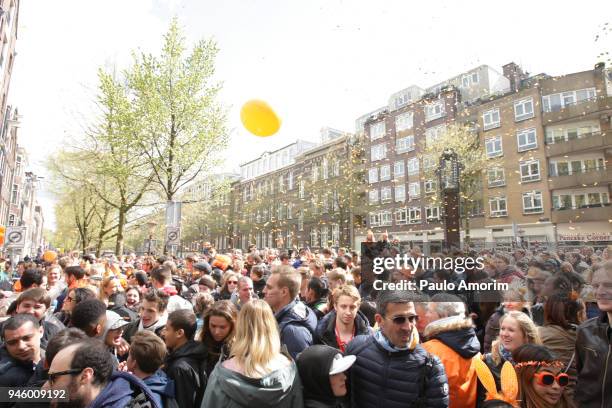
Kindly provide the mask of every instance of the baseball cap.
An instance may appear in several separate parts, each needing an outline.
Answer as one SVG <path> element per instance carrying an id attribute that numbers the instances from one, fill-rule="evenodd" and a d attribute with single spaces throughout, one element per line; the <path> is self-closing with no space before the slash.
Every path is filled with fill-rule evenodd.
<path id="1" fill-rule="evenodd" d="M 349 369 L 353 365 L 356 360 L 356 356 L 352 355 L 347 356 L 343 356 L 339 352 L 334 358 L 330 370 L 329 375 L 333 375 L 341 373 Z"/>
<path id="2" fill-rule="evenodd" d="M 108 330 L 115 330 L 120 328 L 130 323 L 128 322 L 122 318 L 119 314 L 113 311 L 107 310 L 106 313 L 107 320 L 107 324 Z"/>

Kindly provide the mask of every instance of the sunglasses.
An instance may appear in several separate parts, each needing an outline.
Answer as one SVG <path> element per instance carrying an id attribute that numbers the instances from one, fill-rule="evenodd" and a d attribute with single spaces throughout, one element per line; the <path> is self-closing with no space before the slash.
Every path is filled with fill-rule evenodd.
<path id="1" fill-rule="evenodd" d="M 53 385 L 57 379 L 58 378 L 65 375 L 72 375 L 79 374 L 85 369 L 83 368 L 73 368 L 75 369 L 71 369 L 64 371 L 50 373 L 46 374 L 48 375 L 48 380 L 50 385 Z"/>
<path id="2" fill-rule="evenodd" d="M 405 324 L 406 322 L 407 321 L 411 323 L 415 323 L 418 319 L 418 315 L 411 315 L 407 316 L 397 316 L 390 319 L 394 324 L 399 325 Z"/>
<path id="3" fill-rule="evenodd" d="M 550 373 L 535 373 L 534 376 L 536 379 L 538 384 L 544 386 L 551 386 L 556 381 L 559 386 L 564 387 L 569 384 L 569 375 L 565 373 L 561 373 L 556 376 Z"/>
<path id="4" fill-rule="evenodd" d="M 228 284 L 232 284 L 237 285 L 238 282 L 236 281 L 228 281 Z"/>

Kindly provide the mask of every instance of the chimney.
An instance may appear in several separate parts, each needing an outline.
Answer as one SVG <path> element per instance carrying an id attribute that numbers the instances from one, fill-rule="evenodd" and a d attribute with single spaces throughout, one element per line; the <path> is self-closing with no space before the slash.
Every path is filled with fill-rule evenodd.
<path id="1" fill-rule="evenodd" d="M 509 79 L 510 83 L 510 87 L 511 91 L 515 92 L 519 90 L 521 86 L 521 81 L 527 76 L 523 72 L 520 66 L 513 62 L 510 62 L 502 67 L 504 76 Z"/>

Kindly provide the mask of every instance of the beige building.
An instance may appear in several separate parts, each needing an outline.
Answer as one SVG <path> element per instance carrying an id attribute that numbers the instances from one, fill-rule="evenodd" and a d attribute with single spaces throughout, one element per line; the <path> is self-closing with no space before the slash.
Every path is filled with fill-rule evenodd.
<path id="1" fill-rule="evenodd" d="M 396 93 L 390 99 L 389 107 L 357 122 L 364 125 L 366 140 L 368 183 L 370 208 L 367 226 L 378 232 L 386 230 L 394 237 L 434 248 L 441 242 L 443 235 L 440 210 L 431 206 L 427 199 L 427 194 L 438 195 L 435 180 L 423 180 L 423 166 L 429 165 L 419 152 L 419 140 L 433 137 L 449 123 L 469 123 L 474 125 L 487 156 L 501 158 L 501 165 L 489 169 L 482 175 L 482 199 L 465 215 L 470 217 L 470 240 L 479 245 L 509 246 L 518 243 L 526 245 L 555 244 L 567 246 L 589 244 L 601 247 L 612 242 L 612 212 L 609 205 L 611 175 L 609 166 L 612 149 L 610 118 L 612 114 L 611 72 L 600 63 L 592 70 L 555 77 L 544 75 L 529 77 L 513 62 L 503 67 L 503 76 L 489 66 L 482 66 L 429 88 L 417 99 L 406 97 L 403 105 L 398 106 Z"/>

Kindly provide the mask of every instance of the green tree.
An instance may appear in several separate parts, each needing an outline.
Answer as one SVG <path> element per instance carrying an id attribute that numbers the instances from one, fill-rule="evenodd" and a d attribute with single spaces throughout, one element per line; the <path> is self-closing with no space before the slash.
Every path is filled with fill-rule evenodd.
<path id="1" fill-rule="evenodd" d="M 147 137 L 141 139 L 143 154 L 154 174 L 154 179 L 167 201 L 174 200 L 181 187 L 192 181 L 201 173 L 207 173 L 214 168 L 220 152 L 227 146 L 228 139 L 225 123 L 225 111 L 216 100 L 221 86 L 213 81 L 215 70 L 215 58 L 219 50 L 213 40 L 201 40 L 195 44 L 191 53 L 187 55 L 185 40 L 175 18 L 164 38 L 163 48 L 160 57 L 149 54 L 134 54 L 134 64 L 127 73 L 127 82 L 131 92 L 136 115 Z"/>

